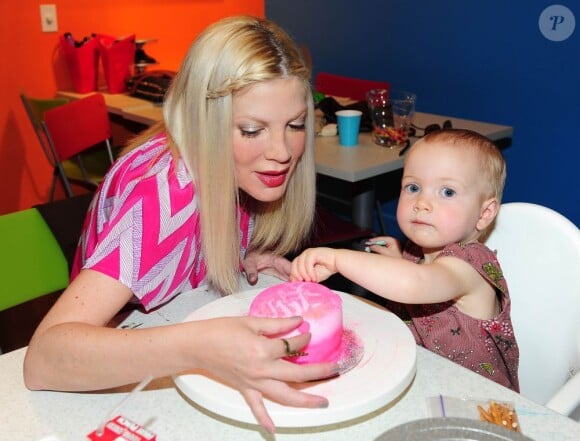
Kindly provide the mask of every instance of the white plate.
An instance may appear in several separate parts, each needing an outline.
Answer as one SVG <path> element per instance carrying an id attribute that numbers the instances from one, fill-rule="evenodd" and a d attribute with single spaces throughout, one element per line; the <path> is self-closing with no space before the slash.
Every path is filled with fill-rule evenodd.
<path id="1" fill-rule="evenodd" d="M 325 381 L 304 384 L 299 387 L 311 393 L 328 397 L 330 405 L 326 409 L 312 409 L 287 407 L 265 399 L 266 408 L 277 427 L 307 427 L 331 424 L 356 418 L 380 408 L 396 398 L 410 383 L 414 377 L 416 368 L 416 346 L 413 336 L 405 324 L 394 314 L 366 303 L 349 294 L 335 291 L 343 298 L 344 326 L 356 333 L 364 344 L 364 354 L 359 364 L 345 374 Z M 199 405 L 215 413 L 238 421 L 255 424 L 256 420 L 239 392 L 201 373 L 193 371 L 174 377 L 175 384 L 188 397 Z M 262 290 L 254 289 L 222 298 L 197 310 L 184 320 L 189 321 L 225 316 L 241 316 L 247 314 L 252 298 Z"/>

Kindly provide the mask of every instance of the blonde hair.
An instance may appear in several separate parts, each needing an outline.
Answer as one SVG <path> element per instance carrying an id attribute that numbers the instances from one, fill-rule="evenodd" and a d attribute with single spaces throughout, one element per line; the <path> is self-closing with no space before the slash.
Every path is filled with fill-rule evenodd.
<path id="1" fill-rule="evenodd" d="M 413 146 L 414 147 L 423 143 L 444 143 L 445 145 L 464 149 L 471 148 L 478 157 L 478 160 L 481 165 L 482 181 L 484 184 L 484 192 L 483 196 L 486 198 L 496 198 L 499 204 L 501 203 L 506 177 L 506 166 L 505 161 L 498 147 L 490 140 L 486 137 L 474 131 L 461 129 L 445 129 L 432 132 L 417 141 Z"/>
<path id="2" fill-rule="evenodd" d="M 192 175 L 200 210 L 202 250 L 206 264 L 208 281 L 223 293 L 232 293 L 237 289 L 241 268 L 241 256 L 238 206 L 242 204 L 254 218 L 254 228 L 248 250 L 269 251 L 281 255 L 296 251 L 308 237 L 314 216 L 315 196 L 314 139 L 314 113 L 309 71 L 296 45 L 282 29 L 268 20 L 247 16 L 226 18 L 211 25 L 200 34 L 190 48 L 166 95 L 163 112 L 164 122 L 141 136 L 132 144 L 132 148 L 153 134 L 166 131 L 170 141 L 170 147 L 179 154 Z M 299 162 L 282 199 L 269 203 L 262 203 L 240 194 L 235 175 L 232 140 L 232 101 L 237 91 L 260 82 L 295 76 L 302 81 L 307 107 L 305 151 Z"/>
<path id="3" fill-rule="evenodd" d="M 432 132 L 422 138 L 415 143 L 412 148 L 423 143 L 443 143 L 448 146 L 464 149 L 472 149 L 474 153 L 478 156 L 478 161 L 481 165 L 481 181 L 483 184 L 483 199 L 496 198 L 499 207 L 501 204 L 506 178 L 506 165 L 505 160 L 498 147 L 488 138 L 474 131 L 461 129 L 444 129 Z M 495 218 L 492 223 L 480 233 L 480 238 L 485 238 L 495 226 Z"/>

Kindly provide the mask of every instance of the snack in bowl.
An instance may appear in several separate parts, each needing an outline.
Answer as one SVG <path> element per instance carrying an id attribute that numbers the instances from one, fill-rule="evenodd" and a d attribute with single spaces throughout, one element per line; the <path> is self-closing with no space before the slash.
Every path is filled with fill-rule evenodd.
<path id="1" fill-rule="evenodd" d="M 304 320 L 300 326 L 288 333 L 274 337 L 282 339 L 308 332 L 312 334 L 310 342 L 298 352 L 286 358 L 296 364 L 306 364 L 326 362 L 338 362 L 342 373 L 356 365 L 362 356 L 363 348 L 359 339 L 353 331 L 343 327 L 343 321 L 342 298 L 337 294 L 323 285 L 311 282 L 285 282 L 267 288 L 259 293 L 250 304 L 249 315 L 260 317 L 283 317 L 302 316 Z"/>

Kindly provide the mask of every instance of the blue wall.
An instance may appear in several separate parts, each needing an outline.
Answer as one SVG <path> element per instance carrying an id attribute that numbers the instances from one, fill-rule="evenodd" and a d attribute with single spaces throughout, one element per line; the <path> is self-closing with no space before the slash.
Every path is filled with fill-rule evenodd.
<path id="1" fill-rule="evenodd" d="M 306 43 L 312 52 L 314 73 L 324 71 L 372 79 L 389 81 L 393 87 L 415 91 L 418 96 L 417 110 L 514 126 L 513 145 L 504 151 L 508 166 L 508 179 L 503 201 L 528 201 L 548 206 L 564 214 L 578 226 L 580 222 L 580 195 L 578 183 L 580 172 L 580 4 L 569 0 L 561 2 L 572 11 L 576 19 L 576 31 L 566 40 L 557 43 L 546 39 L 539 30 L 538 22 L 541 12 L 555 2 L 535 0 L 522 2 L 441 0 L 436 2 L 415 0 L 371 0 L 355 2 L 351 0 L 266 0 L 266 16 L 283 26 L 300 43 Z"/>

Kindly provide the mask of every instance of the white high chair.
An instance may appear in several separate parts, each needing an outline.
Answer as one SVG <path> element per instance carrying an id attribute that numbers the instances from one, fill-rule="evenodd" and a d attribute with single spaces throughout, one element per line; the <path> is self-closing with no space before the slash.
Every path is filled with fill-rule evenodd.
<path id="1" fill-rule="evenodd" d="M 577 418 L 580 413 L 580 231 L 571 221 L 553 210 L 536 204 L 517 202 L 502 204 L 494 229 L 485 243 L 496 252 L 506 278 L 512 301 L 511 315 L 520 351 L 519 380 L 522 395 L 527 397 L 563 414 Z"/>

